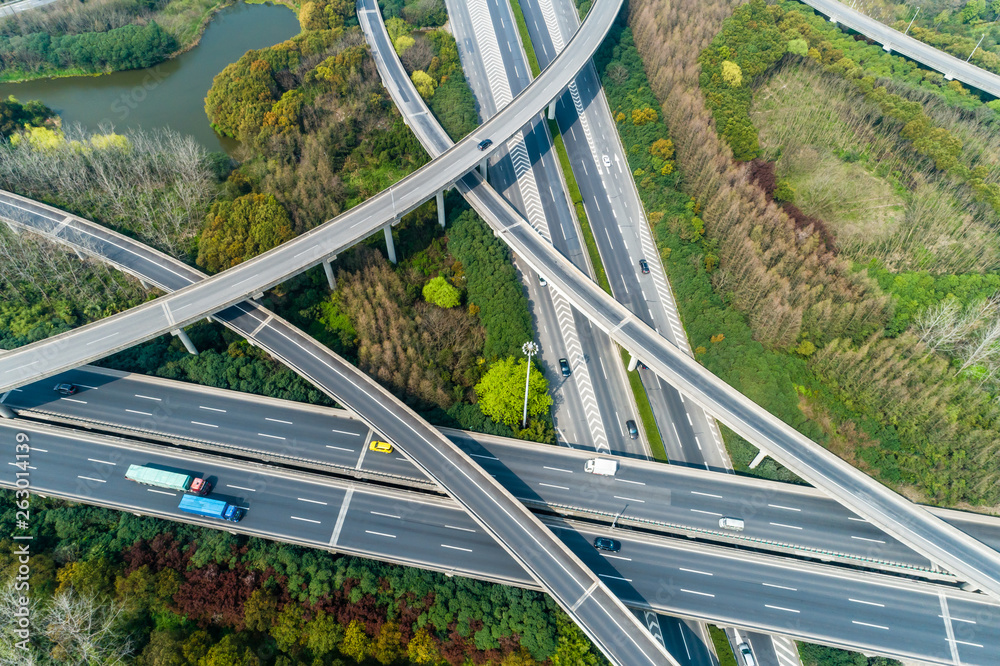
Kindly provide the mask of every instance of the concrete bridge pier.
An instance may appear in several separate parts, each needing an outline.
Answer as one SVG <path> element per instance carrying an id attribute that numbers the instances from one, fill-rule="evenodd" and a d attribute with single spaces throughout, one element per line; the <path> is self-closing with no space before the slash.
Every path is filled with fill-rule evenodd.
<path id="1" fill-rule="evenodd" d="M 386 242 L 388 258 L 391 263 L 396 264 L 397 260 L 392 233 L 392 223 L 384 225 L 383 229 Z"/>
<path id="2" fill-rule="evenodd" d="M 172 335 L 179 338 L 189 353 L 196 356 L 198 352 L 189 337 L 183 329 L 177 329 L 172 331 Z"/>
<path id="3" fill-rule="evenodd" d="M 754 469 L 767 457 L 767 453 L 764 450 L 760 449 L 757 455 L 749 465 L 749 469 Z"/>
<path id="4" fill-rule="evenodd" d="M 555 119 L 556 115 L 556 102 L 554 101 L 549 104 L 547 118 L 550 120 Z"/>
<path id="5" fill-rule="evenodd" d="M 627 369 L 628 372 L 631 372 L 635 370 L 637 366 L 638 360 L 635 356 L 630 354 Z"/>
<path id="6" fill-rule="evenodd" d="M 443 228 L 446 226 L 444 204 L 444 192 L 443 190 L 436 193 L 436 205 L 439 225 Z"/>
<path id="7" fill-rule="evenodd" d="M 331 291 L 336 291 L 336 279 L 332 267 L 332 261 L 337 257 L 335 256 L 321 262 Z"/>
<path id="8" fill-rule="evenodd" d="M 488 166 L 486 157 L 480 162 L 479 167 L 480 173 L 483 179 L 487 181 L 487 166 Z"/>
<path id="9" fill-rule="evenodd" d="M 146 281 L 146 280 L 140 277 L 139 276 L 139 281 L 142 287 L 147 290 L 151 290 L 153 288 L 151 284 Z"/>

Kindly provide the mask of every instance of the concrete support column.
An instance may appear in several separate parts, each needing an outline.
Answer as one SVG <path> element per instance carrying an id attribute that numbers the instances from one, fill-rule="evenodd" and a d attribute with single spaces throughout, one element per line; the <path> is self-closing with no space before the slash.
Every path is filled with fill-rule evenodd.
<path id="1" fill-rule="evenodd" d="M 193 355 L 197 355 L 198 351 L 186 333 L 183 329 L 177 329 L 172 331 L 172 335 L 179 338 L 189 353 Z"/>
<path id="2" fill-rule="evenodd" d="M 336 291 L 336 279 L 331 264 L 331 260 L 326 260 L 322 262 L 322 263 L 329 287 L 331 291 Z"/>
<path id="3" fill-rule="evenodd" d="M 883 45 L 882 49 L 888 53 L 891 53 L 891 45 L 887 43 Z"/>
<path id="4" fill-rule="evenodd" d="M 439 224 L 442 228 L 446 227 L 444 204 L 444 191 L 442 190 L 436 194 L 436 204 Z"/>
<path id="5" fill-rule="evenodd" d="M 264 294 L 263 292 L 258 292 L 254 294 L 253 295 L 253 299 L 258 301 L 262 299 Z"/>
<path id="6" fill-rule="evenodd" d="M 397 259 L 392 234 L 392 224 L 386 224 L 383 229 L 387 248 L 387 252 L 390 263 L 397 264 Z"/>
<path id="7" fill-rule="evenodd" d="M 548 107 L 548 116 L 547 116 L 549 120 L 555 119 L 556 109 L 556 101 L 552 101 Z"/>
<path id="8" fill-rule="evenodd" d="M 749 469 L 754 469 L 767 457 L 767 453 L 763 450 L 759 450 L 757 455 L 749 465 Z"/>
<path id="9" fill-rule="evenodd" d="M 479 169 L 482 177 L 485 181 L 487 178 L 487 159 L 484 158 L 479 165 Z"/>
<path id="10" fill-rule="evenodd" d="M 637 366 L 637 358 L 630 354 L 627 369 L 628 372 L 631 372 L 635 370 Z"/>
<path id="11" fill-rule="evenodd" d="M 151 285 L 142 278 L 140 276 L 139 280 L 142 287 L 148 290 L 152 290 L 152 285 Z"/>

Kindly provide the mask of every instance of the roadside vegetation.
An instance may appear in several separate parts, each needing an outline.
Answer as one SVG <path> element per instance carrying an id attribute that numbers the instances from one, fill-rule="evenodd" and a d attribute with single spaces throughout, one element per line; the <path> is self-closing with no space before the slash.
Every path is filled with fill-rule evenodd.
<path id="1" fill-rule="evenodd" d="M 195 44 L 212 14 L 229 0 L 90 0 L 86 3 L 60 2 L 0 18 L 0 81 L 14 81 L 55 76 L 91 74 L 150 67 Z"/>
<path id="2" fill-rule="evenodd" d="M 13 582 L 18 565 L 12 540 L 0 540 L 0 660 L 5 664 L 99 663 L 144 666 L 344 666 L 348 664 L 492 664 L 518 666 L 552 663 L 596 666 L 602 662 L 583 635 L 553 601 L 545 594 L 231 534 L 226 532 L 32 496 L 33 532 L 31 566 L 32 636 L 28 655 L 14 649 L 16 598 Z M 14 492 L 2 490 L 3 509 L 0 519 L 4 535 L 14 531 Z"/>
<path id="3" fill-rule="evenodd" d="M 801 5 L 717 2 L 666 7 L 658 0 L 646 0 L 629 4 L 629 22 L 646 71 L 657 72 L 653 80 L 633 82 L 632 97 L 615 97 L 614 65 L 626 50 L 605 49 L 596 62 L 611 99 L 623 99 L 625 119 L 641 105 L 640 92 L 654 92 L 674 141 L 681 190 L 639 185 L 697 357 L 709 368 L 787 422 L 888 484 L 920 500 L 953 505 L 989 505 L 997 503 L 996 470 L 989 462 L 998 442 L 995 311 L 997 202 L 996 115 L 954 82 L 943 82 L 903 60 L 842 33 Z M 726 441 L 738 470 L 756 450 L 727 431 Z M 788 475 L 775 465 L 763 464 L 765 476 Z M 638 72 L 623 61 L 631 82 Z M 853 196 L 842 184 L 851 180 Z"/>

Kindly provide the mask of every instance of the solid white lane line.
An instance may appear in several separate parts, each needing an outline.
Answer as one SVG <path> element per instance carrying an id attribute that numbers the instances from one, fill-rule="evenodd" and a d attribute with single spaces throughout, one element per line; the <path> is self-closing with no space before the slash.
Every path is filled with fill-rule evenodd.
<path id="1" fill-rule="evenodd" d="M 632 582 L 632 580 L 630 579 L 624 578 L 620 576 L 617 576 L 605 574 L 598 574 L 600 577 L 621 580 L 627 582 Z"/>
<path id="2" fill-rule="evenodd" d="M 365 531 L 366 533 L 374 535 L 386 537 L 391 538 L 396 538 L 396 536 L 392 534 L 383 533 L 374 531 L 366 530 Z"/>
<path id="3" fill-rule="evenodd" d="M 290 516 L 291 519 L 300 521 L 304 522 L 308 522 L 316 524 L 321 524 L 321 521 L 310 519 L 302 518 L 295 516 Z"/>
<path id="4" fill-rule="evenodd" d="M 356 452 L 356 450 L 343 447 L 336 446 L 330 445 L 326 445 L 326 449 L 327 448 L 344 451 L 354 453 Z"/>
<path id="5" fill-rule="evenodd" d="M 971 620 L 954 617 L 950 615 L 950 620 L 956 622 L 960 622 L 972 624 L 977 624 L 976 620 Z M 938 617 L 943 619 L 945 617 L 939 613 Z M 37 449 L 33 449 L 33 451 L 35 450 Z"/>
<path id="6" fill-rule="evenodd" d="M 800 613 L 800 611 L 795 609 L 791 609 L 789 608 L 765 604 L 765 607 L 777 610 L 794 613 Z"/>
<path id="7" fill-rule="evenodd" d="M 265 420 L 289 425 L 293 425 L 293 422 L 284 420 L 267 417 L 265 417 Z"/>
<path id="8" fill-rule="evenodd" d="M 48 452 L 48 450 L 34 447 L 32 447 L 31 450 L 31 452 Z"/>
<path id="9" fill-rule="evenodd" d="M 770 522 L 769 524 L 773 526 L 782 527 L 790 529 L 802 530 L 803 528 L 798 526 L 794 526 L 780 523 Z"/>
<path id="10" fill-rule="evenodd" d="M 445 524 L 445 528 L 473 533 L 477 532 L 476 530 L 468 528 L 456 526 Z"/>
<path id="11" fill-rule="evenodd" d="M 567 487 L 544 483 L 539 483 L 538 485 L 551 488 L 565 490 L 569 490 L 569 488 Z"/>
<path id="12" fill-rule="evenodd" d="M 951 642 L 956 644 L 960 644 L 974 647 L 983 648 L 984 646 L 980 644 L 954 639 L 945 639 Z"/>
<path id="13" fill-rule="evenodd" d="M 110 465 L 115 466 L 118 464 L 116 463 L 97 459 L 89 458 L 87 460 L 92 462 Z"/>
<path id="14" fill-rule="evenodd" d="M 124 410 L 128 413 L 131 413 L 146 416 L 152 416 L 152 414 L 151 413 L 135 410 L 129 409 Z"/>
<path id="15" fill-rule="evenodd" d="M 376 511 L 370 511 L 370 514 L 396 519 L 400 519 L 400 516 L 397 515 L 384 513 Z"/>
<path id="16" fill-rule="evenodd" d="M 568 473 L 573 473 L 573 471 L 571 470 L 553 467 L 547 466 L 543 466 L 544 469 L 561 472 Z"/>
<path id="17" fill-rule="evenodd" d="M 331 432 L 353 436 L 360 436 L 362 433 L 332 429 Z"/>
<path id="18" fill-rule="evenodd" d="M 868 522 L 866 519 L 857 517 L 849 516 L 848 519 L 854 521 L 867 523 Z"/>
<path id="19" fill-rule="evenodd" d="M 472 549 L 448 545 L 449 544 L 441 544 L 440 546 L 443 548 L 461 551 L 473 553 Z"/>
<path id="20" fill-rule="evenodd" d="M 691 573 L 708 576 L 713 576 L 714 574 L 710 572 L 706 572 L 682 567 L 679 567 L 679 570 Z"/>
<path id="21" fill-rule="evenodd" d="M 690 491 L 691 494 L 721 499 L 723 499 L 723 496 L 707 493 L 696 491 Z"/>
<path id="22" fill-rule="evenodd" d="M 226 413 L 227 413 L 227 410 L 223 409 L 216 408 L 204 406 L 199 406 L 199 409 L 217 412 Z"/>
<path id="23" fill-rule="evenodd" d="M 81 404 L 87 404 L 87 402 L 81 400 L 64 397 L 61 397 L 60 400 L 61 400 L 78 403 Z"/>
<path id="24" fill-rule="evenodd" d="M 632 561 L 632 559 L 630 558 L 625 557 L 617 555 L 613 555 L 606 553 L 601 553 L 606 557 L 616 559 L 618 559 L 628 561 Z"/>
<path id="25" fill-rule="evenodd" d="M 156 401 L 162 401 L 162 399 L 160 398 L 149 396 L 138 394 L 134 394 L 134 396 L 138 398 L 151 400 Z"/>
<path id="26" fill-rule="evenodd" d="M 884 630 L 889 630 L 889 627 L 881 625 L 871 624 L 869 623 L 852 620 L 852 623 L 858 625 L 881 629 Z"/>
<path id="27" fill-rule="evenodd" d="M 78 474 L 77 478 L 102 483 L 106 483 L 106 480 L 91 478 L 93 477 L 79 476 Z"/>
<path id="28" fill-rule="evenodd" d="M 93 390 L 99 390 L 99 387 L 97 387 L 81 384 L 77 384 L 77 386 Z"/>
<path id="29" fill-rule="evenodd" d="M 681 588 L 680 591 L 691 594 L 710 597 L 713 598 L 716 596 L 713 594 Z"/>
<path id="30" fill-rule="evenodd" d="M 468 454 L 472 457 L 476 457 L 485 459 L 496 460 L 500 460 L 496 457 L 488 455 L 474 454 Z"/>
<path id="31" fill-rule="evenodd" d="M 856 536 L 851 535 L 852 540 L 853 539 L 872 542 L 877 543 L 885 544 L 886 542 L 882 540 L 868 538 Z"/>
<path id="32" fill-rule="evenodd" d="M 644 482 L 640 482 L 632 480 L 618 478 L 614 479 L 619 482 L 627 483 L 631 484 L 644 486 L 646 485 Z"/>
<path id="33" fill-rule="evenodd" d="M 775 584 L 765 583 L 767 582 L 761 584 L 764 586 L 792 591 L 797 591 L 797 588 L 794 588 Z"/>
<path id="34" fill-rule="evenodd" d="M 800 510 L 802 509 L 792 507 L 782 506 L 783 505 L 768 504 L 769 507 L 786 510 L 798 512 L 802 511 Z"/>
<path id="35" fill-rule="evenodd" d="M 723 514 L 715 512 L 706 511 L 695 509 L 690 509 L 690 511 L 703 514 L 721 517 L 723 516 Z"/>
<path id="36" fill-rule="evenodd" d="M 325 506 L 329 504 L 326 502 L 315 500 L 304 498 L 297 498 L 298 501 L 302 501 L 304 502 L 317 504 Z"/>
<path id="37" fill-rule="evenodd" d="M 151 489 L 147 488 L 148 493 L 149 492 L 167 495 L 173 497 L 178 496 L 174 493 L 153 489 Z"/>
<path id="38" fill-rule="evenodd" d="M 885 606 L 884 604 L 851 598 L 847 599 L 851 602 L 879 607 L 884 608 Z"/>
<path id="39" fill-rule="evenodd" d="M 614 496 L 615 499 L 626 501 L 642 503 L 645 503 L 645 500 L 620 496 Z"/>
<path id="40" fill-rule="evenodd" d="M 281 440 L 285 440 L 286 438 L 284 437 L 271 435 L 263 433 L 257 433 L 259 437 L 260 436 L 275 439 Z"/>
<path id="41" fill-rule="evenodd" d="M 87 346 L 101 342 L 115 336 L 119 335 L 120 331 L 117 331 L 101 338 L 86 343 Z"/>
<path id="42" fill-rule="evenodd" d="M 220 427 L 218 425 L 195 421 L 191 421 L 192 424 L 208 427 L 216 428 Z"/>
<path id="43" fill-rule="evenodd" d="M 252 492 L 256 492 L 255 489 L 239 486 L 230 484 L 226 484 L 226 487 Z"/>

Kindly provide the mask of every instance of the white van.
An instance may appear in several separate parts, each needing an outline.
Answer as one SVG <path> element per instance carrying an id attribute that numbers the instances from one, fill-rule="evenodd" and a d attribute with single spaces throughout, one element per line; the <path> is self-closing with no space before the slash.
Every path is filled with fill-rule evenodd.
<path id="1" fill-rule="evenodd" d="M 719 521 L 720 528 L 735 531 L 743 531 L 745 524 L 743 519 L 734 517 L 722 517 Z"/>

